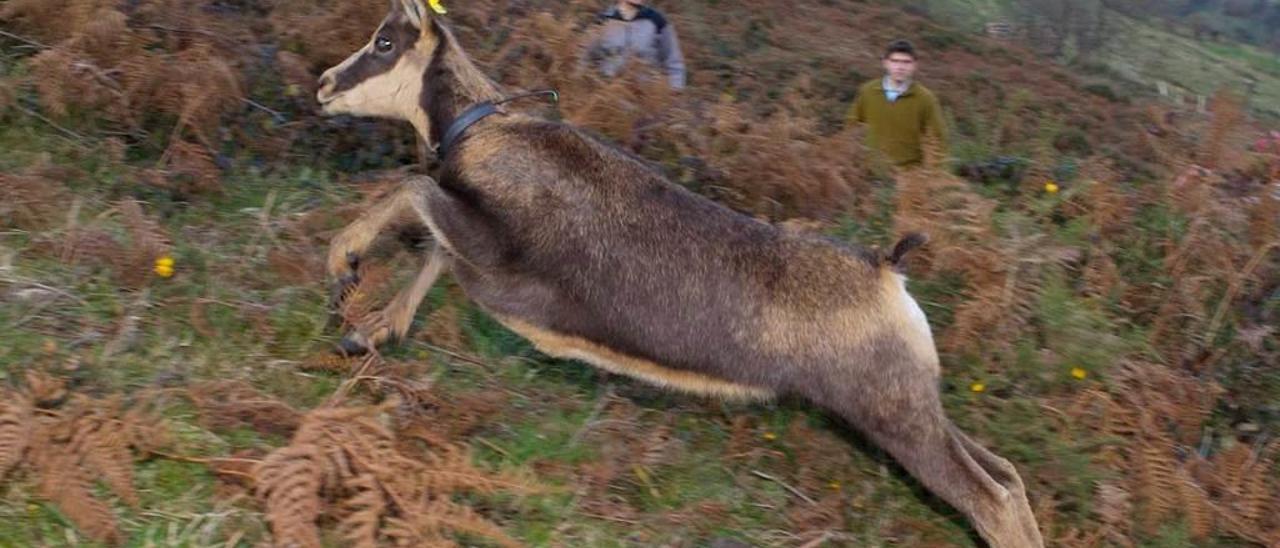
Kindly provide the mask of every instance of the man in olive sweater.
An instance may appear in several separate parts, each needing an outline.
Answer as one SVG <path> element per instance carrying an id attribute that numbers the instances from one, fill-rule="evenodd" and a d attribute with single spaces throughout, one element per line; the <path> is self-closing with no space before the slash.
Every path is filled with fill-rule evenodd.
<path id="1" fill-rule="evenodd" d="M 926 160 L 924 146 L 927 137 L 935 139 L 942 155 L 946 154 L 946 129 L 938 99 L 931 91 L 913 80 L 917 65 L 916 54 L 911 42 L 898 39 L 890 44 L 883 58 L 885 77 L 862 84 L 847 117 L 848 123 L 862 123 L 868 125 L 869 143 L 882 151 L 895 166 L 906 168 L 920 165 Z"/>

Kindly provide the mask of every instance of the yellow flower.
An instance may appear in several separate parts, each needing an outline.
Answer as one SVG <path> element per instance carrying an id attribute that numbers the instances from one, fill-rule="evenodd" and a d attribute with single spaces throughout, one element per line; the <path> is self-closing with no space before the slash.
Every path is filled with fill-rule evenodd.
<path id="1" fill-rule="evenodd" d="M 776 433 L 770 432 L 766 432 L 761 436 L 767 441 L 771 441 L 775 440 L 777 437 Z"/>
<path id="2" fill-rule="evenodd" d="M 432 10 L 436 13 L 442 15 L 447 13 L 446 9 L 442 5 L 440 0 L 429 0 L 429 5 Z"/>
<path id="3" fill-rule="evenodd" d="M 166 255 L 160 257 L 155 260 L 155 264 L 153 270 L 155 274 L 163 278 L 170 278 L 174 273 L 174 261 L 172 257 Z"/>
<path id="4" fill-rule="evenodd" d="M 970 385 L 970 390 L 976 393 L 980 393 L 985 391 L 985 384 L 981 382 L 975 382 Z"/>
<path id="5" fill-rule="evenodd" d="M 1070 372 L 1071 376 L 1077 379 L 1084 379 L 1087 375 L 1087 371 L 1082 368 L 1078 367 L 1073 367 Z"/>
<path id="6" fill-rule="evenodd" d="M 1045 182 L 1044 188 L 1045 192 L 1051 194 L 1056 194 L 1059 190 L 1059 185 L 1052 181 Z"/>

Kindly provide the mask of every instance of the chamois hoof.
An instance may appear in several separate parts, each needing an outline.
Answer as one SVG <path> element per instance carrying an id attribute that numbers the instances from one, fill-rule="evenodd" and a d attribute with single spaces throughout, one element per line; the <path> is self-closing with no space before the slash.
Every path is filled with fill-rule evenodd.
<path id="1" fill-rule="evenodd" d="M 358 357 L 366 354 L 370 351 L 365 344 L 357 340 L 351 335 L 346 335 L 339 341 L 337 350 L 339 354 L 348 357 Z"/>
<path id="2" fill-rule="evenodd" d="M 345 301 L 349 290 L 359 284 L 361 278 L 354 271 L 350 274 L 344 275 L 337 280 L 334 285 L 331 293 L 330 306 L 333 311 L 337 312 L 341 307 Z"/>
<path id="3" fill-rule="evenodd" d="M 359 277 L 353 273 L 339 278 L 332 288 L 329 303 L 329 311 L 328 320 L 325 327 L 326 331 L 330 331 L 335 330 L 344 325 L 346 319 L 343 313 L 343 306 L 349 291 L 359 283 Z"/>

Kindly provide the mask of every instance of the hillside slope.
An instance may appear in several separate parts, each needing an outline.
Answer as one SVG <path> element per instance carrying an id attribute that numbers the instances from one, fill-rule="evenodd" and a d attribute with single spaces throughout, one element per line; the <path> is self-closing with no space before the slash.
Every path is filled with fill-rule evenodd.
<path id="1" fill-rule="evenodd" d="M 741 406 L 674 394 L 543 355 L 470 304 L 448 278 L 432 290 L 408 339 L 365 361 L 335 358 L 323 261 L 329 238 L 407 173 L 423 171 L 412 134 L 403 124 L 315 116 L 315 76 L 364 42 L 385 11 L 385 0 L 10 0 L 0 7 L 0 389 L 0 545 L 249 546 L 294 541 L 301 545 L 636 546 L 976 546 L 976 536 L 962 519 L 844 425 L 793 400 Z M 641 69 L 610 83 L 578 70 L 577 59 L 599 3 L 563 0 L 446 0 L 448 22 L 487 73 L 514 89 L 559 89 L 560 105 L 528 107 L 583 125 L 649 160 L 679 183 L 750 215 L 859 245 L 887 244 L 907 229 L 928 230 L 932 240 L 906 265 L 943 356 L 943 404 L 962 428 L 1017 465 L 1052 546 L 1266 546 L 1280 542 L 1280 442 L 1280 150 L 1251 150 L 1267 123 L 1249 119 L 1239 96 L 1216 94 L 1204 114 L 1132 93 L 1125 84 L 1041 59 L 1029 50 L 882 4 L 857 1 L 662 0 L 690 63 L 690 89 L 673 96 Z M 928 170 L 896 175 L 859 144 L 859 131 L 842 123 L 857 84 L 877 74 L 879 50 L 897 36 L 914 39 L 923 50 L 921 79 L 941 96 L 952 132 L 950 156 Z M 422 236 L 407 231 L 380 238 L 338 323 L 358 324 L 412 277 L 421 257 L 399 251 Z"/>
<path id="2" fill-rule="evenodd" d="M 1249 44 L 1234 41 L 1229 37 L 1193 37 L 1193 28 L 1155 18 L 1139 18 L 1101 7 L 1100 17 L 1106 37 L 1099 48 L 1085 52 L 1074 51 L 1065 60 L 1094 73 L 1094 77 L 1115 79 L 1137 87 L 1136 92 L 1145 97 L 1155 96 L 1161 81 L 1171 90 L 1169 101 L 1181 100 L 1185 106 L 1195 106 L 1196 95 L 1208 97 L 1223 88 L 1248 97 L 1249 108 L 1272 118 L 1280 117 L 1280 59 L 1275 52 Z M 1025 27 L 1031 16 L 1027 5 L 995 0 L 928 0 L 917 4 L 935 20 L 953 25 L 958 30 L 979 35 L 987 22 L 1004 21 Z"/>

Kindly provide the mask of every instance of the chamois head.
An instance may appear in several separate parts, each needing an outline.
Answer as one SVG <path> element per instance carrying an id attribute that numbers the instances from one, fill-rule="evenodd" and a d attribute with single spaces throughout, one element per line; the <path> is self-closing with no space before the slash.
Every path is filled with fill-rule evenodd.
<path id="1" fill-rule="evenodd" d="M 346 114 L 404 120 L 412 123 L 429 145 L 440 141 L 440 135 L 458 113 L 475 102 L 500 98 L 497 86 L 479 70 L 461 50 L 451 32 L 433 15 L 424 0 L 391 0 L 390 11 L 366 44 L 341 63 L 327 70 L 321 77 L 317 98 L 325 115 Z"/>

